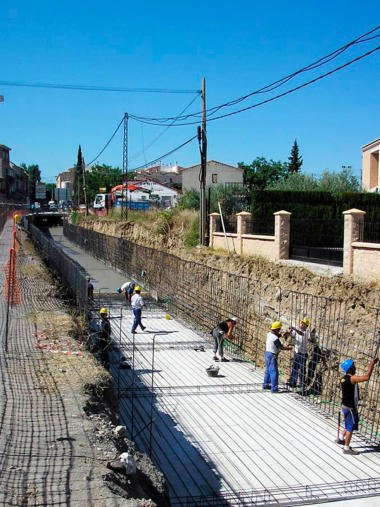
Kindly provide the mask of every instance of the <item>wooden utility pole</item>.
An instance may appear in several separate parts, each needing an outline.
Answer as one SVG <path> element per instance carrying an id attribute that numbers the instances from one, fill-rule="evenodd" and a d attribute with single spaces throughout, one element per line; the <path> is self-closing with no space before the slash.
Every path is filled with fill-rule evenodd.
<path id="1" fill-rule="evenodd" d="M 200 228 L 199 232 L 200 240 L 200 245 L 205 246 L 206 244 L 206 239 L 205 235 L 206 227 L 206 201 L 205 194 L 206 178 L 207 156 L 207 147 L 206 124 L 206 89 L 205 78 L 202 78 L 202 88 L 201 92 L 202 102 L 202 125 L 200 139 L 201 168 L 200 175 Z"/>
<path id="2" fill-rule="evenodd" d="M 83 156 L 82 157 L 82 168 L 83 182 L 83 186 L 84 198 L 86 207 L 86 211 L 85 213 L 87 218 L 88 214 L 88 205 L 87 194 L 86 181 L 86 177 L 85 164 Z"/>

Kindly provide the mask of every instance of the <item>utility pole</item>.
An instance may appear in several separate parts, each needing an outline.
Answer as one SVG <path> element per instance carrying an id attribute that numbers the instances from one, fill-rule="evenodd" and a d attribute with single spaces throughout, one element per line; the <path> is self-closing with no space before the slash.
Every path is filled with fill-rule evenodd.
<path id="1" fill-rule="evenodd" d="M 206 232 L 206 201 L 205 194 L 206 178 L 207 156 L 207 147 L 206 124 L 206 89 L 205 78 L 202 78 L 202 88 L 201 92 L 202 104 L 202 126 L 199 133 L 198 129 L 198 139 L 200 143 L 201 164 L 200 179 L 200 214 L 199 233 L 200 245 L 205 247 L 206 243 L 205 230 Z"/>
<path id="2" fill-rule="evenodd" d="M 86 208 L 86 218 L 88 215 L 88 205 L 87 194 L 86 179 L 86 175 L 84 158 L 82 155 L 82 166 L 83 184 L 83 189 L 85 202 Z"/>
<path id="3" fill-rule="evenodd" d="M 125 220 L 127 220 L 128 214 L 127 205 L 128 207 L 127 196 L 127 188 L 124 188 L 125 185 L 127 185 L 128 177 L 128 117 L 129 119 L 128 113 L 125 113 L 124 118 L 124 125 L 123 148 L 123 178 L 127 178 L 125 182 L 123 180 L 122 195 L 122 202 L 121 215 L 123 218 L 123 206 L 125 209 Z"/>

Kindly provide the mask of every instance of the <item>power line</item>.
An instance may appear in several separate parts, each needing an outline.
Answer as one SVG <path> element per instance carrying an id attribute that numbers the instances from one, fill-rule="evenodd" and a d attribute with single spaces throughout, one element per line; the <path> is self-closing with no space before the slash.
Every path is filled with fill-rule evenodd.
<path id="1" fill-rule="evenodd" d="M 167 130 L 177 121 L 177 118 L 181 117 L 186 110 L 190 107 L 199 96 L 199 92 L 190 102 L 173 120 L 170 124 L 166 126 L 165 130 L 164 130 L 149 143 L 148 146 L 144 147 L 144 150 L 141 150 L 133 155 L 131 160 L 132 160 L 138 157 L 141 153 L 145 152 L 145 150 L 149 149 L 158 139 L 162 137 Z"/>
<path id="2" fill-rule="evenodd" d="M 118 131 L 124 120 L 124 115 L 117 127 L 113 133 L 111 137 L 107 142 L 103 148 L 96 156 L 92 161 L 87 164 L 90 165 L 103 153 L 110 143 Z"/>
<path id="3" fill-rule="evenodd" d="M 180 94 L 187 94 L 200 93 L 200 91 L 191 89 L 192 90 L 150 88 L 135 88 L 113 87 L 86 85 L 60 84 L 48 83 L 19 82 L 17 81 L 0 81 L 0 85 L 4 86 L 21 87 L 43 88 L 58 89 L 70 90 L 93 91 L 116 92 L 146 93 Z"/>
<path id="4" fill-rule="evenodd" d="M 301 89 L 318 81 L 339 71 L 379 50 L 380 46 L 377 47 L 345 63 L 338 67 L 302 84 L 275 96 L 252 105 L 238 110 L 215 117 L 210 118 L 210 116 L 207 117 L 208 121 L 214 121 L 246 111 L 255 108 L 283 97 Z M 198 124 L 200 120 L 195 121 L 180 123 L 176 123 L 170 126 L 178 127 L 176 126 L 181 126 Z M 144 123 L 147 123 L 151 125 L 166 126 L 158 123 L 144 121 Z M 223 106 L 218 106 L 217 110 L 218 110 Z M 189 115 L 186 117 L 194 116 L 196 115 Z M 141 120 L 135 120 L 138 121 L 143 121 Z"/>
<path id="5" fill-rule="evenodd" d="M 145 164 L 129 170 L 131 172 L 148 167 L 155 163 L 172 154 L 185 146 L 194 140 L 199 136 L 196 135 L 194 136 L 175 148 L 161 156 Z"/>
<path id="6" fill-rule="evenodd" d="M 334 51 L 320 58 L 314 62 L 278 80 L 255 91 L 249 93 L 243 96 L 207 110 L 208 118 L 211 120 L 210 116 L 214 114 L 222 108 L 229 107 L 245 100 L 253 95 L 270 92 L 282 86 L 300 74 L 320 67 L 330 62 L 339 56 L 345 51 L 354 45 L 372 40 L 379 37 L 379 34 L 368 38 L 367 36 L 379 30 L 380 26 L 378 26 L 373 29 L 363 34 L 357 38 Z M 168 126 L 161 123 L 168 123 L 166 122 L 173 120 L 173 117 L 162 118 L 140 117 L 142 116 L 129 115 L 134 119 L 143 123 L 160 126 Z M 201 112 L 197 112 L 177 118 L 177 120 L 185 120 L 191 117 L 200 119 L 201 115 Z M 186 123 L 180 123 L 173 126 L 180 126 L 190 124 L 199 123 L 198 122 Z M 339 66 L 337 70 L 341 69 L 347 65 Z M 358 60 L 356 59 L 348 63 L 350 64 Z M 372 52 L 368 52 L 363 57 L 367 56 Z M 328 73 L 322 76 L 324 77 L 330 74 Z M 314 82 L 313 80 L 308 83 Z"/>
<path id="7" fill-rule="evenodd" d="M 212 121 L 220 119 L 240 113 L 250 109 L 252 109 L 275 100 L 299 90 L 324 78 L 335 73 L 352 64 L 362 59 L 379 50 L 380 45 L 364 54 L 334 69 L 311 80 L 269 99 L 263 101 L 239 110 L 224 114 L 217 117 L 211 118 L 207 121 Z M 192 123 L 197 123 L 196 121 Z M 191 124 L 190 122 L 186 124 Z"/>
<path id="8" fill-rule="evenodd" d="M 113 139 L 120 128 L 124 120 L 124 115 L 123 117 L 113 133 L 110 138 L 102 149 L 87 165 L 91 165 L 105 150 L 109 145 Z M 190 107 L 198 96 L 198 92 L 197 94 L 183 110 L 179 114 L 181 115 L 184 111 Z M 149 147 L 160 137 L 164 134 L 167 129 L 165 131 L 161 132 L 159 136 L 158 136 L 150 143 L 148 147 Z M 181 145 L 180 147 L 175 149 L 174 151 L 169 153 L 170 154 L 177 150 L 178 149 L 185 145 Z M 154 162 L 150 162 L 146 165 L 149 165 Z M 164 156 L 168 156 L 168 154 L 165 155 L 160 158 L 164 158 Z M 159 160 L 160 156 L 159 158 L 155 159 L 155 161 Z M 171 123 L 174 123 L 175 119 L 174 121 Z"/>

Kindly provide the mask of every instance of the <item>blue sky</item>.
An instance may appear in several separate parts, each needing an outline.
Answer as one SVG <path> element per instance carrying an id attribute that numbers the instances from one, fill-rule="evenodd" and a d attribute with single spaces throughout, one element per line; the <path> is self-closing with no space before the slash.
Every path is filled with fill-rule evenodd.
<path id="1" fill-rule="evenodd" d="M 0 39 L 1 81 L 69 84 L 135 88 L 200 89 L 202 76 L 206 78 L 208 108 L 218 105 L 266 85 L 314 61 L 380 24 L 374 14 L 380 12 L 376 1 L 269 2 L 237 1 L 225 4 L 216 1 L 174 2 L 89 2 L 2 1 Z M 326 169 L 339 170 L 344 165 L 352 165 L 356 174 L 360 174 L 361 146 L 380 136 L 379 115 L 380 50 L 367 58 L 317 83 L 274 102 L 232 117 L 208 123 L 208 158 L 232 164 L 242 161 L 248 163 L 258 156 L 286 161 L 296 137 L 304 160 L 303 171 L 317 174 Z M 103 147 L 126 112 L 142 116 L 175 116 L 193 99 L 192 94 L 148 94 L 13 87 L 0 84 L 0 92 L 6 99 L 0 106 L 0 143 L 12 147 L 11 160 L 16 163 L 39 164 L 44 181 L 53 182 L 55 175 L 76 163 L 77 148 L 81 144 L 86 163 L 91 161 Z M 196 133 L 196 126 L 171 127 L 149 148 L 150 143 L 163 129 L 130 121 L 129 151 L 131 168 L 150 161 L 172 149 Z M 97 161 L 115 166 L 122 166 L 122 134 L 121 130 Z M 194 142 L 163 161 L 188 166 L 199 162 L 198 144 Z M 327 66 L 328 70 L 379 45 L 380 38 L 355 47 Z M 323 70 L 302 76 L 279 90 L 284 90 L 320 74 Z M 201 108 L 197 99 L 188 111 L 195 112 Z M 242 106 L 253 104 L 258 99 L 249 99 Z"/>

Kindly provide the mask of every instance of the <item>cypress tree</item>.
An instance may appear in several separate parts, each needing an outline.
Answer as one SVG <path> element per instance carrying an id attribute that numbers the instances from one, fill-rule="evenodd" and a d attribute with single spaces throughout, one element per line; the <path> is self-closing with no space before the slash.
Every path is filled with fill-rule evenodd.
<path id="1" fill-rule="evenodd" d="M 297 140 L 295 140 L 292 147 L 290 157 L 288 157 L 289 162 L 288 166 L 288 170 L 289 174 L 295 173 L 300 171 L 300 169 L 303 163 L 303 160 L 299 153 L 299 148 L 297 142 Z"/>
<path id="2" fill-rule="evenodd" d="M 79 145 L 77 158 L 77 162 L 75 166 L 74 183 L 74 200 L 79 205 L 84 200 L 83 187 L 83 181 L 82 162 L 82 158 L 81 145 Z"/>

